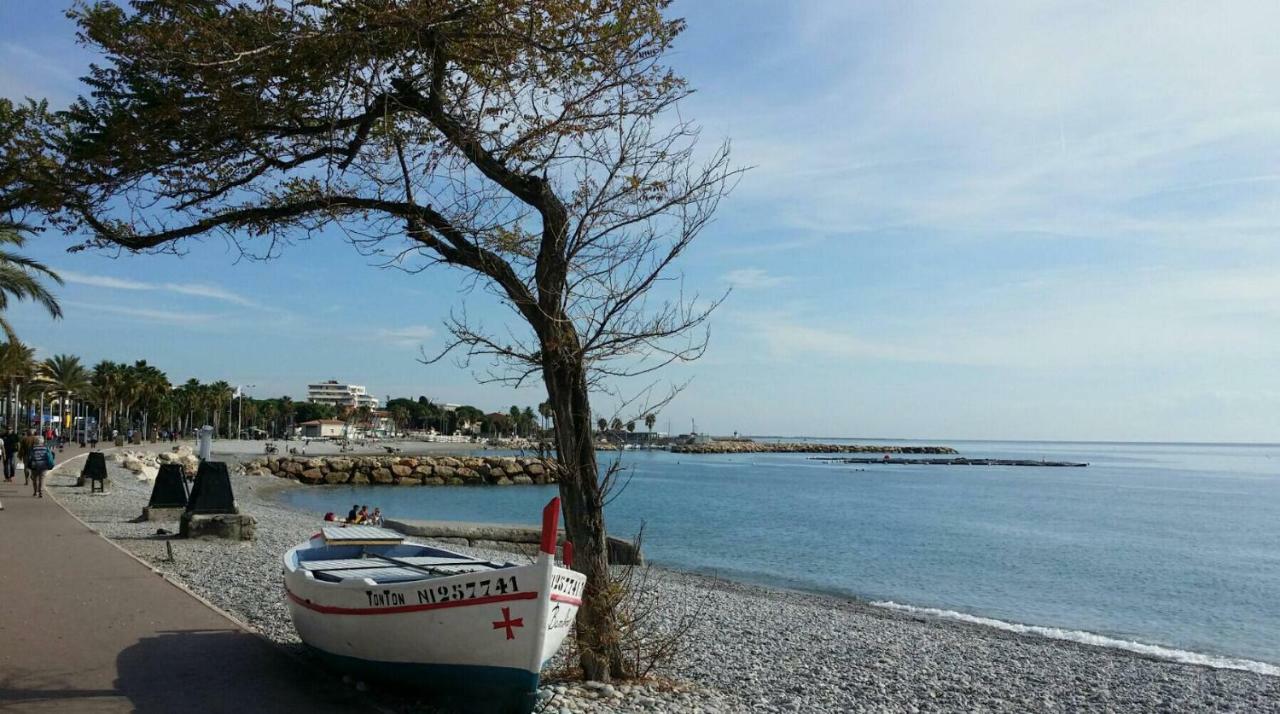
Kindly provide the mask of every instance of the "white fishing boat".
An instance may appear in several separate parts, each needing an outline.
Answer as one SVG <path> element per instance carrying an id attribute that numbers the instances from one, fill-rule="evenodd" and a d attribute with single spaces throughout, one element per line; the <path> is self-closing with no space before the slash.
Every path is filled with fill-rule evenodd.
<path id="1" fill-rule="evenodd" d="M 484 699 L 484 710 L 530 712 L 535 704 L 540 671 L 566 638 L 581 602 L 586 577 L 572 570 L 572 544 L 564 543 L 565 568 L 555 564 L 560 502 L 556 497 L 543 510 L 542 537 L 537 561 L 528 565 L 492 562 L 429 546 L 408 543 L 395 531 L 365 526 L 328 527 L 284 555 L 284 581 L 288 606 L 301 640 L 322 659 L 339 670 L 372 679 L 392 680 L 430 691 Z"/>

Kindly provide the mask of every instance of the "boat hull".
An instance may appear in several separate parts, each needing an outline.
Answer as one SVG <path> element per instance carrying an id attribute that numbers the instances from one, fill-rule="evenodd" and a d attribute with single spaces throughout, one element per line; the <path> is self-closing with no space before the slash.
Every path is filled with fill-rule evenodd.
<path id="1" fill-rule="evenodd" d="M 310 645 L 306 645 L 308 651 L 332 669 L 364 679 L 386 682 L 438 694 L 444 698 L 455 697 L 466 703 L 472 711 L 517 712 L 532 712 L 536 706 L 539 675 L 522 669 L 473 665 L 455 665 L 405 662 L 383 662 L 334 654 Z"/>
<path id="2" fill-rule="evenodd" d="M 487 701 L 498 702 L 487 711 L 528 711 L 535 701 L 540 669 L 559 648 L 575 619 L 585 579 L 581 574 L 554 565 L 548 558 L 530 565 L 401 582 L 377 583 L 370 579 L 349 579 L 338 583 L 321 580 L 297 565 L 307 547 L 301 546 L 285 558 L 285 597 L 299 636 L 308 647 L 337 669 L 369 678 L 396 682 L 435 693 L 485 696 Z"/>

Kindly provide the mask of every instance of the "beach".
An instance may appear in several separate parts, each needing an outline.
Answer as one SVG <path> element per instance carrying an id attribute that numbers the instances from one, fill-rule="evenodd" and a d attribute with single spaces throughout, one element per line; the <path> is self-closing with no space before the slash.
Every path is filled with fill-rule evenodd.
<path id="1" fill-rule="evenodd" d="M 738 583 L 654 567 L 646 587 L 663 606 L 657 628 L 669 630 L 691 620 L 684 651 L 656 674 L 663 683 L 590 688 L 555 679 L 564 662 L 553 662 L 541 692 L 549 711 L 629 712 L 634 711 L 992 711 L 1063 710 L 1167 711 L 1171 710 L 1280 711 L 1280 677 L 1162 660 L 1127 651 L 1069 642 L 876 606 L 855 600 Z M 131 523 L 147 500 L 151 486 L 112 463 L 110 494 L 91 496 L 66 476 L 54 476 L 49 486 L 58 499 L 92 527 L 281 646 L 297 649 L 299 644 L 280 594 L 280 555 L 315 532 L 320 516 L 283 507 L 277 499 L 282 489 L 306 488 L 283 479 L 232 476 L 239 509 L 257 519 L 257 538 L 251 543 L 173 540 L 156 534 L 157 527 L 176 532 L 176 523 Z M 369 695 L 399 710 L 412 711 L 416 704 L 371 683 Z M 167 562 L 165 543 L 171 542 L 175 561 Z M 514 561 L 518 555 L 485 554 Z"/>

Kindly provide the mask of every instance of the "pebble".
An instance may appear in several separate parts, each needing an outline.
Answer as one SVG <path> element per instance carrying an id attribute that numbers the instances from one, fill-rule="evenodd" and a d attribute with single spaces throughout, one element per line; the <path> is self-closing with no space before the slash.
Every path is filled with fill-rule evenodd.
<path id="1" fill-rule="evenodd" d="M 648 681 L 637 683 L 575 683 L 557 676 L 567 668 L 563 650 L 548 666 L 540 693 L 541 712 L 578 713 L 690 712 L 1097 711 L 1144 712 L 1206 710 L 1229 712 L 1280 712 L 1280 677 L 1167 662 L 1127 653 L 891 611 L 847 599 L 766 588 L 655 568 L 648 579 L 648 595 L 663 603 L 654 628 L 666 634 L 688 626 L 688 645 Z M 155 537 L 157 523 L 131 523 L 148 499 L 151 486 L 111 462 L 112 488 L 106 496 L 90 496 L 87 489 L 72 489 L 73 478 L 54 474 L 48 487 L 60 501 L 96 529 L 279 644 L 301 649 L 280 592 L 280 554 L 314 534 L 319 518 L 281 506 L 270 494 L 294 486 L 283 480 L 232 474 L 233 488 L 241 511 L 257 518 L 257 538 L 249 544 L 171 540 L 176 560 L 166 561 L 165 538 Z M 404 702 L 381 702 L 390 695 L 377 690 L 368 696 L 394 711 L 424 711 Z M 464 548 L 481 556 L 509 559 L 511 555 Z"/>

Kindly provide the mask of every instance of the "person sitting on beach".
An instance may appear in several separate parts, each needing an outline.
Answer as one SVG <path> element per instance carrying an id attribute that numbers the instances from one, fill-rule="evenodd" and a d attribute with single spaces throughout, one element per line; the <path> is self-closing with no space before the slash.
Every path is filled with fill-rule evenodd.
<path id="1" fill-rule="evenodd" d="M 354 503 L 352 507 L 347 515 L 346 519 L 345 519 L 347 523 L 353 523 L 357 522 L 358 510 L 358 505 Z"/>
<path id="2" fill-rule="evenodd" d="M 324 516 L 324 522 L 332 522 L 336 521 L 335 513 L 331 512 L 327 512 Z"/>
<path id="3" fill-rule="evenodd" d="M 375 507 L 373 512 L 368 521 L 369 524 L 375 526 L 383 526 L 383 517 L 379 508 Z"/>
<path id="4" fill-rule="evenodd" d="M 361 507 L 356 517 L 355 523 L 359 524 L 365 524 L 368 520 L 368 514 L 367 505 Z"/>

